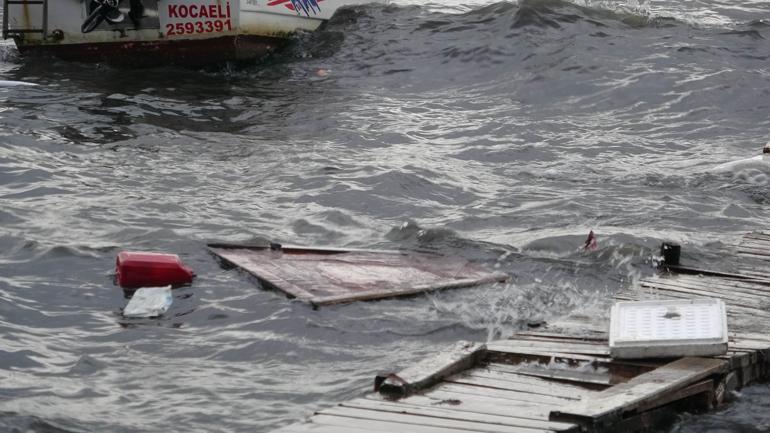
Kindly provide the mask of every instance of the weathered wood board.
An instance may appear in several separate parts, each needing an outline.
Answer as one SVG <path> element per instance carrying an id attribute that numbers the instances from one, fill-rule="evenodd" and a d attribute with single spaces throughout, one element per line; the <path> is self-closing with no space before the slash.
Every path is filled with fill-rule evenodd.
<path id="1" fill-rule="evenodd" d="M 285 247 L 275 250 L 264 247 L 250 247 L 234 245 L 211 244 L 208 249 L 219 258 L 252 274 L 267 286 L 284 292 L 293 297 L 317 306 L 418 294 L 434 290 L 465 287 L 507 280 L 506 274 L 489 271 L 464 259 L 423 253 L 409 253 L 293 247 Z"/>
<path id="2" fill-rule="evenodd" d="M 375 377 L 375 391 L 379 391 L 384 394 L 393 395 L 401 397 L 411 394 L 414 390 L 426 388 L 457 372 L 473 367 L 485 354 L 486 346 L 482 344 L 461 341 L 448 350 L 434 357 L 422 361 L 398 373 L 391 372 L 382 374 Z"/>
<path id="3" fill-rule="evenodd" d="M 571 422 L 580 421 L 602 422 L 604 418 L 616 416 L 618 420 L 623 413 L 631 411 L 642 405 L 664 397 L 666 393 L 678 390 L 716 373 L 727 373 L 728 363 L 723 360 L 712 358 L 687 358 L 679 359 L 649 372 L 638 376 L 625 383 L 619 384 L 605 390 L 591 398 L 560 409 L 551 413 L 550 420 Z"/>

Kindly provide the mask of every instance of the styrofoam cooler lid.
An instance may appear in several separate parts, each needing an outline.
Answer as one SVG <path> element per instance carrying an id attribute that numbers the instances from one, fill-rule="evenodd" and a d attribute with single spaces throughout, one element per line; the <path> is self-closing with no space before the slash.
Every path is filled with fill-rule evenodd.
<path id="1" fill-rule="evenodd" d="M 727 333 L 726 312 L 724 303 L 721 299 L 699 298 L 697 299 L 637 301 L 629 302 L 618 302 L 611 308 L 610 339 L 610 352 L 621 353 L 624 348 L 642 348 L 651 353 L 675 356 L 684 356 L 689 352 L 677 352 L 676 346 L 685 347 L 726 345 L 728 337 Z M 655 344 L 666 347 L 667 352 L 655 351 Z"/>
<path id="2" fill-rule="evenodd" d="M 124 317 L 137 318 L 158 317 L 165 313 L 169 308 L 173 301 L 171 290 L 171 286 L 163 287 L 151 287 L 141 288 L 136 291 L 124 309 L 123 313 Z"/>

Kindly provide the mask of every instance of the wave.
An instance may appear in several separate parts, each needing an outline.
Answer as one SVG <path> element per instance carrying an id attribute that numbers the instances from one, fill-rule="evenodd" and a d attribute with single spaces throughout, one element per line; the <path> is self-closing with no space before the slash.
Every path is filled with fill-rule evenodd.
<path id="1" fill-rule="evenodd" d="M 300 35 L 295 45 L 288 52 L 292 58 L 324 58 L 341 55 L 348 61 L 354 58 L 381 58 L 396 53 L 430 55 L 430 51 L 437 52 L 448 58 L 462 57 L 465 61 L 496 55 L 510 55 L 514 51 L 505 48 L 518 45 L 523 41 L 535 42 L 539 39 L 577 37 L 587 35 L 628 37 L 628 31 L 660 28 L 689 30 L 693 27 L 709 27 L 711 20 L 704 17 L 702 23 L 686 9 L 661 10 L 653 12 L 647 6 L 585 1 L 583 5 L 565 0 L 521 0 L 517 2 L 498 2 L 482 5 L 463 13 L 456 13 L 451 5 L 445 13 L 432 4 L 420 6 L 372 5 L 341 8 L 322 30 L 311 35 Z M 738 20 L 729 22 L 738 24 L 706 33 L 737 35 L 757 39 L 763 38 L 761 31 L 769 27 L 765 20 L 755 20 L 742 23 Z"/>
<path id="2" fill-rule="evenodd" d="M 629 31 L 673 27 L 688 28 L 685 24 L 672 18 L 649 15 L 644 10 L 616 9 L 578 5 L 564 0 L 522 0 L 518 3 L 498 2 L 484 5 L 463 13 L 443 13 L 430 6 L 393 6 L 371 5 L 340 9 L 322 29 L 316 32 L 299 34 L 287 48 L 279 52 L 271 61 L 271 65 L 292 63 L 296 66 L 308 65 L 304 78 L 314 79 L 312 71 L 317 67 L 330 68 L 336 71 L 351 70 L 348 75 L 363 71 L 374 76 L 387 76 L 397 80 L 407 74 L 425 71 L 427 82 L 443 75 L 477 74 L 485 71 L 466 70 L 468 65 L 474 68 L 483 65 L 492 68 L 489 72 L 498 75 L 508 69 L 558 62 L 565 48 L 586 52 L 598 44 L 606 45 L 616 38 L 626 39 Z M 455 71 L 447 66 L 460 67 Z"/>
<path id="3" fill-rule="evenodd" d="M 0 413 L 0 427 L 5 431 L 9 431 L 14 432 L 18 431 L 42 433 L 74 433 L 83 430 L 71 430 L 60 427 L 53 423 L 34 416 L 25 416 L 10 412 Z"/>

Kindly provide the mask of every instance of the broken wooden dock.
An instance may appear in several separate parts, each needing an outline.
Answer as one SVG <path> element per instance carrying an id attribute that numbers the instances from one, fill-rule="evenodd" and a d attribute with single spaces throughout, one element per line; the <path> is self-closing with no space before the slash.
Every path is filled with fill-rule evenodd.
<path id="1" fill-rule="evenodd" d="M 374 392 L 320 411 L 306 421 L 281 428 L 280 433 L 314 432 L 319 433 L 392 432 L 404 433 L 477 432 L 537 433 L 542 432 L 616 431 L 631 432 L 670 423 L 681 411 L 706 411 L 728 402 L 733 391 L 768 375 L 768 356 L 770 349 L 770 274 L 762 265 L 770 261 L 770 231 L 746 235 L 736 249 L 737 255 L 755 263 L 715 275 L 691 275 L 670 273 L 641 281 L 641 288 L 630 288 L 615 296 L 615 300 L 666 299 L 710 297 L 723 299 L 727 306 L 729 341 L 727 354 L 719 356 L 664 359 L 620 360 L 611 358 L 608 343 L 608 314 L 602 317 L 574 314 L 542 328 L 518 333 L 510 338 L 485 344 L 461 342 L 445 352 L 396 373 L 384 373 L 376 376 Z"/>
<path id="2" fill-rule="evenodd" d="M 250 246 L 226 244 L 209 244 L 209 250 L 220 259 L 253 275 L 265 286 L 281 291 L 294 298 L 317 306 L 413 295 L 435 290 L 464 287 L 504 281 L 508 278 L 505 274 L 487 270 L 462 258 L 415 252 L 340 249 L 285 246 Z"/>

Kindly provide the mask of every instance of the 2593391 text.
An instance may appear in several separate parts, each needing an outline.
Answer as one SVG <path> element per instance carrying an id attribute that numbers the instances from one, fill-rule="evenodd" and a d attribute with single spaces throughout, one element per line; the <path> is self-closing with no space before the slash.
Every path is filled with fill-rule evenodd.
<path id="1" fill-rule="evenodd" d="M 166 35 L 171 36 L 212 33 L 227 31 L 232 31 L 232 26 L 231 21 L 229 19 L 225 20 L 188 21 L 183 23 L 181 22 L 166 24 Z"/>

